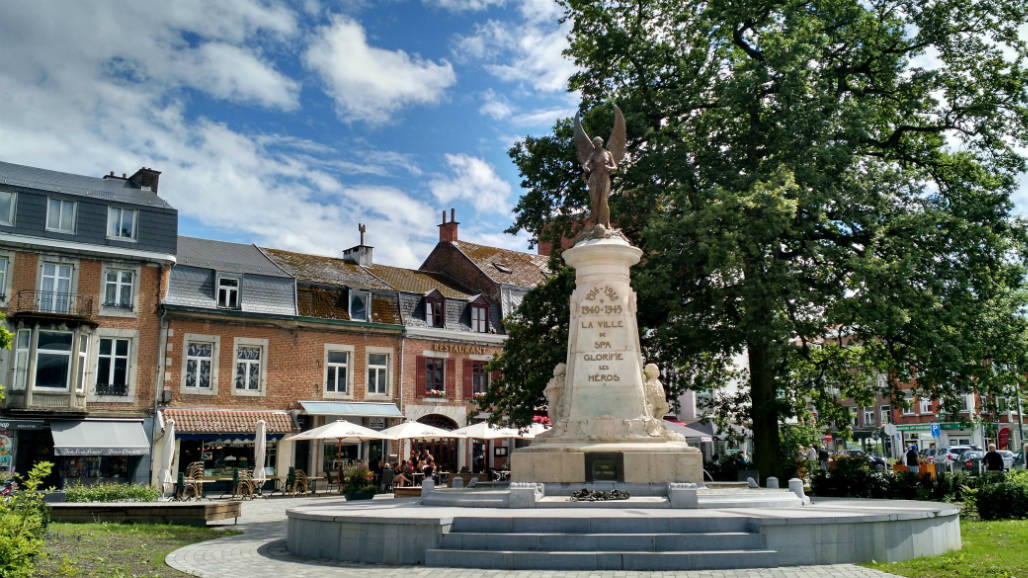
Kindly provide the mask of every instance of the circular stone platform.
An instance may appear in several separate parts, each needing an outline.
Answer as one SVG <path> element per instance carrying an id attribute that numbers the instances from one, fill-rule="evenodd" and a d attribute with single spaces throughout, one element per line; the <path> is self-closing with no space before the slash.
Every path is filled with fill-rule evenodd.
<path id="1" fill-rule="evenodd" d="M 788 508 L 737 508 L 678 509 L 647 507 L 645 496 L 598 508 L 556 507 L 521 509 L 480 507 L 475 509 L 423 505 L 415 500 L 376 500 L 360 503 L 337 502 L 288 510 L 288 548 L 294 555 L 310 558 L 371 563 L 507 569 L 624 569 L 629 570 L 712 569 L 893 561 L 936 555 L 961 547 L 958 508 L 946 503 L 906 501 L 819 498 L 807 506 Z"/>

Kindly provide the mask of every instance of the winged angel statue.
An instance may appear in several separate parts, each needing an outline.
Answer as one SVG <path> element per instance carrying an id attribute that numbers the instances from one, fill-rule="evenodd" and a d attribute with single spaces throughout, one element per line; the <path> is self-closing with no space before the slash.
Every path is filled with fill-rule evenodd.
<path id="1" fill-rule="evenodd" d="M 580 115 L 576 115 L 574 133 L 575 143 L 582 168 L 587 181 L 591 204 L 591 214 L 596 225 L 604 227 L 603 232 L 610 229 L 610 213 L 608 201 L 611 187 L 610 174 L 618 168 L 618 163 L 624 158 L 626 151 L 626 130 L 624 117 L 620 109 L 614 104 L 615 121 L 608 143 L 608 147 L 604 149 L 604 140 L 600 137 L 590 138 L 581 126 Z"/>

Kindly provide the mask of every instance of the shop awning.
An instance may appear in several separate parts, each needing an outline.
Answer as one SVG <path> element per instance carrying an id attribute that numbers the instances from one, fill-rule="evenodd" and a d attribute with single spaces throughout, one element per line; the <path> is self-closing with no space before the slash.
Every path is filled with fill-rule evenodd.
<path id="1" fill-rule="evenodd" d="M 386 402 L 342 402 L 320 401 L 299 401 L 300 404 L 308 415 L 328 416 L 350 416 L 369 417 L 402 418 L 403 415 L 395 404 Z"/>
<path id="2" fill-rule="evenodd" d="M 176 438 L 189 439 L 184 434 L 215 434 L 215 437 L 227 434 L 240 434 L 226 437 L 253 436 L 256 430 L 256 421 L 265 420 L 267 434 L 291 434 L 299 431 L 291 415 L 285 410 L 245 410 L 168 408 L 161 412 L 162 423 L 174 418 L 176 426 Z"/>
<path id="3" fill-rule="evenodd" d="M 54 452 L 56 456 L 136 456 L 147 455 L 150 451 L 150 446 L 140 421 L 125 421 L 88 420 L 73 422 L 51 422 L 51 431 L 54 442 Z"/>

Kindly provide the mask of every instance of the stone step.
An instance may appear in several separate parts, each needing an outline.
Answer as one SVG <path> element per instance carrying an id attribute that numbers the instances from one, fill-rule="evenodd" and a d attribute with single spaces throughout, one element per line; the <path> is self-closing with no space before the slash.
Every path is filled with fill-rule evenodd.
<path id="1" fill-rule="evenodd" d="M 625 552 L 698 551 L 723 549 L 740 550 L 758 549 L 764 546 L 761 534 L 744 532 L 686 533 L 573 533 L 512 533 L 500 534 L 489 532 L 450 532 L 442 536 L 440 547 L 447 549 L 529 551 L 602 551 Z"/>
<path id="2" fill-rule="evenodd" d="M 687 570 L 748 568 L 771 567 L 776 565 L 777 552 L 772 550 L 673 551 L 667 552 L 559 552 L 470 550 L 442 549 L 438 548 L 426 550 L 425 566 L 434 567 L 448 567 L 494 569 L 605 570 Z"/>
<path id="3" fill-rule="evenodd" d="M 519 517 L 497 518 L 463 516 L 455 517 L 450 528 L 450 532 L 491 533 L 537 533 L 542 529 L 555 533 L 618 533 L 622 534 L 643 533 L 700 533 L 723 532 L 749 532 L 757 529 L 750 518 L 743 517 L 672 518 L 656 517 L 623 517 L 598 515 L 591 517 L 568 517 L 548 516 L 544 518 L 534 517 Z"/>

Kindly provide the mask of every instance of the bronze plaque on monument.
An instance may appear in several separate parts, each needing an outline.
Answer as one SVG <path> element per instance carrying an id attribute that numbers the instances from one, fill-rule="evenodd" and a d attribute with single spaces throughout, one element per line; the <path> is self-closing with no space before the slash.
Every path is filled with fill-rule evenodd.
<path id="1" fill-rule="evenodd" d="M 624 462 L 622 453 L 613 453 L 587 452 L 585 458 L 586 482 L 597 482 L 601 481 L 624 482 Z"/>

